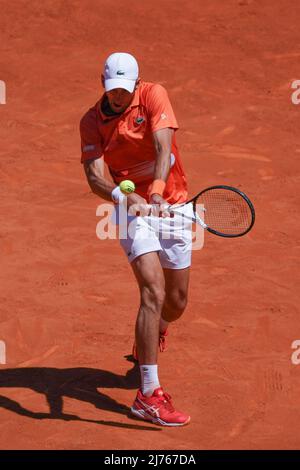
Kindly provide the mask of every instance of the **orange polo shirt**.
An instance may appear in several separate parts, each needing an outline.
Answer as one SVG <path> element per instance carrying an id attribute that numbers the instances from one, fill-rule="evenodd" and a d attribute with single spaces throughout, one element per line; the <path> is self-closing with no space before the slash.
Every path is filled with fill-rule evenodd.
<path id="1" fill-rule="evenodd" d="M 154 169 L 157 156 L 152 133 L 163 128 L 178 129 L 178 125 L 166 91 L 161 85 L 142 81 L 136 90 L 133 100 L 130 105 L 122 114 L 115 116 L 106 116 L 100 108 L 106 94 L 83 116 L 80 123 L 82 162 L 103 157 L 106 164 L 115 183 L 119 184 L 122 180 L 128 179 L 134 182 L 136 187 L 136 193 L 148 200 L 147 191 L 154 178 Z M 174 133 L 171 151 L 171 167 L 163 197 L 170 203 L 181 203 L 187 201 L 187 182 L 179 154 Z"/>

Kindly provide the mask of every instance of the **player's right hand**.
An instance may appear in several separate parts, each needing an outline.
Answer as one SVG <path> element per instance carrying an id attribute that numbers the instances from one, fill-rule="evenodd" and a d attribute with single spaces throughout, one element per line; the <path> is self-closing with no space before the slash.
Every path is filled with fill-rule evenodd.
<path id="1" fill-rule="evenodd" d="M 132 193 L 127 196 L 127 202 L 128 214 L 132 216 L 148 216 L 151 212 L 151 207 L 144 198 L 140 196 L 136 193 Z"/>

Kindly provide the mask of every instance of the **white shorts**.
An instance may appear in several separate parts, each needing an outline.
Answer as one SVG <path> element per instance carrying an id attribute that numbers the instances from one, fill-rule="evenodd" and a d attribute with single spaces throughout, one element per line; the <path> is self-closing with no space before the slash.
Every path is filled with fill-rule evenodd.
<path id="1" fill-rule="evenodd" d="M 190 219 L 184 217 L 192 217 L 193 213 L 192 203 L 176 209 L 181 214 L 177 214 L 172 218 L 160 218 L 151 216 L 145 217 L 132 217 L 128 216 L 127 221 L 128 224 L 122 235 L 125 238 L 120 238 L 120 243 L 130 263 L 137 257 L 150 252 L 157 251 L 163 268 L 174 269 L 183 269 L 191 266 L 192 240 L 192 224 Z"/>

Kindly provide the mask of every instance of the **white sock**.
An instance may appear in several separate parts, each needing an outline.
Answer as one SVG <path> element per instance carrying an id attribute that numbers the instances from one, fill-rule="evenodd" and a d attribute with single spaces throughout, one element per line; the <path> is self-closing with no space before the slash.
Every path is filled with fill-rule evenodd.
<path id="1" fill-rule="evenodd" d="M 141 381 L 141 388 L 143 395 L 148 396 L 148 397 L 152 395 L 155 389 L 160 387 L 160 385 L 158 377 L 158 366 L 156 365 L 140 365 Z"/>

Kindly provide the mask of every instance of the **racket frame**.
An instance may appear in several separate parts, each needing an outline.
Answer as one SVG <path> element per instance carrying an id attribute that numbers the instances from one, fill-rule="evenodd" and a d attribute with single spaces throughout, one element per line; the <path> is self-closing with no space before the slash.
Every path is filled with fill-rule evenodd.
<path id="1" fill-rule="evenodd" d="M 235 238 L 243 236 L 249 232 L 253 226 L 255 221 L 255 211 L 254 207 L 252 203 L 246 194 L 240 190 L 234 187 L 226 185 L 215 185 L 207 188 L 201 191 L 195 196 L 184 203 L 175 207 L 181 207 L 188 204 L 192 203 L 193 205 L 194 217 L 190 217 L 186 216 L 185 217 L 192 220 L 200 225 L 204 229 L 213 234 L 226 238 Z M 248 228 L 243 232 L 236 234 L 226 234 L 213 229 L 208 226 L 201 218 L 198 214 L 196 210 L 197 201 L 200 196 L 204 193 L 208 191 L 215 189 L 223 189 L 227 190 L 232 191 L 238 194 L 244 199 L 248 206 L 251 212 L 252 219 L 250 224 Z M 176 210 L 172 210 L 172 205 L 168 208 L 175 213 L 182 214 Z"/>

